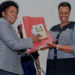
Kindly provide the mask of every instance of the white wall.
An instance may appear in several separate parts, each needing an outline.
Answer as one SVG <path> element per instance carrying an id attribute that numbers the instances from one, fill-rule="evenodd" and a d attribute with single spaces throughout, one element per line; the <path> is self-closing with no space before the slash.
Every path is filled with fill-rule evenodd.
<path id="1" fill-rule="evenodd" d="M 19 5 L 20 9 L 19 10 L 19 15 L 17 16 L 19 16 L 17 21 L 16 22 L 14 27 L 17 28 L 15 27 L 19 24 L 22 17 L 23 16 L 35 16 L 33 17 L 37 16 L 35 17 L 41 17 L 41 16 L 45 18 L 45 22 L 48 30 L 54 25 L 60 22 L 58 16 L 58 4 L 63 1 L 67 1 L 71 3 L 72 7 L 72 10 L 70 20 L 71 20 L 75 21 L 75 9 L 74 11 L 75 5 L 75 0 L 13 0 L 16 1 Z M 47 57 L 48 53 L 47 55 L 47 50 L 45 51 L 41 52 L 43 51 L 39 51 L 40 55 L 40 59 L 41 65 L 45 72 L 46 68 L 46 63 Z M 4 1 L 6 0 L 0 0 L 0 3 Z"/>

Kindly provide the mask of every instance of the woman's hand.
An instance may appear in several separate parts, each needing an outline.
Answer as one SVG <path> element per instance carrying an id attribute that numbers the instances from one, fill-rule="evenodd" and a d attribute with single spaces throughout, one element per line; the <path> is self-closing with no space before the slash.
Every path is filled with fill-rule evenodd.
<path id="1" fill-rule="evenodd" d="M 57 45 L 55 43 L 49 42 L 46 44 L 51 47 L 49 48 L 56 48 Z"/>
<path id="2" fill-rule="evenodd" d="M 41 47 L 40 50 L 45 50 L 49 48 L 56 48 L 56 44 L 51 42 L 47 42 L 45 46 Z"/>
<path id="3" fill-rule="evenodd" d="M 46 44 L 46 45 L 40 48 L 40 50 L 45 50 L 49 48 L 50 48 L 50 46 Z"/>
<path id="4" fill-rule="evenodd" d="M 35 35 L 33 34 L 30 36 L 33 42 L 40 42 L 41 41 L 40 37 L 43 37 L 39 34 Z"/>

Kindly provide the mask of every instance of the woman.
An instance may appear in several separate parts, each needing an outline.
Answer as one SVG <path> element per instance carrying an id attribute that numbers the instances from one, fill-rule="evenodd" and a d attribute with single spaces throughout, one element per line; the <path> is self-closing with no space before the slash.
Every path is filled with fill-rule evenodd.
<path id="1" fill-rule="evenodd" d="M 40 64 L 39 57 L 39 53 L 38 52 L 34 52 L 30 54 L 25 54 L 25 52 L 23 53 L 21 53 L 21 63 L 24 73 L 24 75 L 41 75 Z M 18 27 L 18 32 L 20 36 L 20 38 L 23 38 L 22 29 L 22 25 L 18 25 L 17 29 Z M 34 63 L 35 61 L 35 65 Z M 36 66 L 36 67 L 35 68 L 35 66 Z"/>
<path id="2" fill-rule="evenodd" d="M 20 51 L 24 49 L 24 50 L 27 49 L 32 48 L 32 42 L 37 42 L 39 41 L 39 37 L 41 36 L 35 35 L 37 36 L 32 35 L 31 38 L 21 39 L 17 36 L 16 32 L 12 25 L 16 21 L 18 13 L 19 8 L 17 4 L 18 3 L 16 3 L 12 1 L 6 1 L 2 3 L 1 2 L 0 9 L 0 75 L 22 75 L 23 72 L 21 66 L 20 59 L 18 53 Z"/>
<path id="3" fill-rule="evenodd" d="M 75 75 L 75 22 L 69 21 L 69 17 L 71 12 L 71 7 L 70 3 L 66 2 L 61 2 L 58 7 L 59 17 L 59 18 L 61 22 L 61 23 L 54 26 L 50 29 L 50 32 L 56 40 L 56 43 L 48 43 L 49 50 L 48 55 L 47 66 L 47 70 L 46 75 Z"/>

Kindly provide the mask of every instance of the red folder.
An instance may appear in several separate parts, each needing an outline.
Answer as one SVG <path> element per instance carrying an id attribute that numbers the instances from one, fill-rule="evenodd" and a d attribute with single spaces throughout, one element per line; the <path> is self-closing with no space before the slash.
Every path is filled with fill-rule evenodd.
<path id="1" fill-rule="evenodd" d="M 48 36 L 48 38 L 43 39 L 41 43 L 33 43 L 33 48 L 30 49 L 31 52 L 30 53 L 34 52 L 32 50 L 38 49 L 44 46 L 45 44 L 46 46 L 46 42 L 55 42 L 55 40 L 52 36 L 48 31 L 46 27 L 45 22 L 43 17 L 33 17 L 25 16 L 22 18 L 25 31 L 26 35 L 26 37 L 30 37 L 30 36 L 32 33 L 32 26 L 34 25 L 43 24 L 43 25 Z"/>

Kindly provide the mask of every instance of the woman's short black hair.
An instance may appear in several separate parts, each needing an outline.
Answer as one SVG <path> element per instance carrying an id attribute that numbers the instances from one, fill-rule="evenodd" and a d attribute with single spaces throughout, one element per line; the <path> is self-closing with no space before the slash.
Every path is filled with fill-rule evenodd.
<path id="1" fill-rule="evenodd" d="M 69 2 L 61 2 L 58 6 L 58 11 L 60 7 L 62 6 L 66 7 L 64 6 L 67 6 L 69 7 L 69 11 L 71 11 L 71 6 Z"/>
<path id="2" fill-rule="evenodd" d="M 0 17 L 2 17 L 2 11 L 5 11 L 8 7 L 13 6 L 15 6 L 17 9 L 17 14 L 19 10 L 19 7 L 17 3 L 13 1 L 5 1 L 1 3 L 0 6 Z"/>

